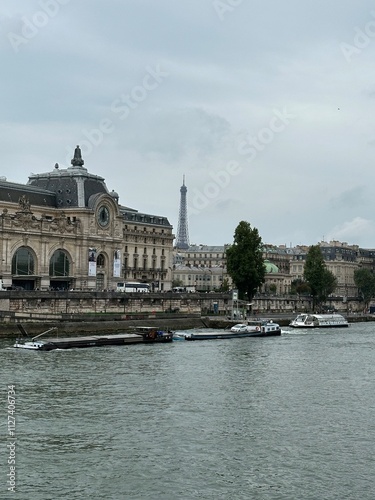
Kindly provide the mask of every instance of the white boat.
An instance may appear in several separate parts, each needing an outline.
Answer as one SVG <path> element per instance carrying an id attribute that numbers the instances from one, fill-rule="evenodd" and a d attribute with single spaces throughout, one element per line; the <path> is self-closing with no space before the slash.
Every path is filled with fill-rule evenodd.
<path id="1" fill-rule="evenodd" d="M 46 345 L 47 347 L 47 344 L 41 341 L 21 341 L 17 339 L 13 347 L 34 350 L 47 350 Z"/>
<path id="2" fill-rule="evenodd" d="M 279 324 L 266 320 L 264 321 L 253 322 L 246 325 L 246 331 L 231 331 L 233 329 L 221 331 L 218 330 L 214 331 L 207 331 L 185 334 L 185 340 L 191 341 L 198 340 L 223 339 L 228 339 L 250 337 L 260 337 L 277 336 L 281 335 L 281 329 Z"/>
<path id="3" fill-rule="evenodd" d="M 183 341 L 185 340 L 185 336 L 186 334 L 182 332 L 173 332 L 173 341 Z"/>
<path id="4" fill-rule="evenodd" d="M 37 338 L 50 332 L 57 329 L 53 327 L 44 332 L 31 339 L 32 340 L 17 339 L 13 347 L 16 348 L 20 348 L 32 350 L 51 350 L 51 344 L 48 342 L 44 342 L 40 340 L 36 340 Z M 23 335 L 28 336 L 26 331 L 21 324 L 16 324 Z"/>
<path id="5" fill-rule="evenodd" d="M 349 325 L 347 320 L 340 314 L 300 314 L 293 320 L 292 320 L 289 326 L 295 328 L 317 328 L 348 327 Z"/>

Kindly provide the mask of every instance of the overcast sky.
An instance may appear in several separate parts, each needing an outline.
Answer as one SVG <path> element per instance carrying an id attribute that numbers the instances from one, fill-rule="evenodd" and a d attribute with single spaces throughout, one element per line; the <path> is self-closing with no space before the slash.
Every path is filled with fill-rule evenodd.
<path id="1" fill-rule="evenodd" d="M 14 182 L 26 183 L 31 173 L 49 172 L 57 161 L 62 169 L 69 166 L 75 146 L 80 144 L 88 172 L 103 176 L 109 189 L 118 191 L 121 204 L 144 212 L 168 217 L 177 234 L 180 188 L 185 174 L 189 212 L 190 243 L 213 245 L 231 244 L 236 226 L 243 219 L 259 229 L 263 242 L 291 246 L 334 239 L 375 249 L 375 117 L 375 4 L 368 0 L 37 0 L 1 0 L 1 62 L 0 94 L 1 106 L 0 123 L 1 175 Z"/>

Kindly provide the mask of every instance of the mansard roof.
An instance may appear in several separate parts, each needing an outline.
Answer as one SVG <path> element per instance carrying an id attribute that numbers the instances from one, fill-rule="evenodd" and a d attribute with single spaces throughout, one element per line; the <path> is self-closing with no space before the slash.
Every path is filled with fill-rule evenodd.
<path id="1" fill-rule="evenodd" d="M 164 225 L 170 228 L 172 227 L 167 218 L 162 216 L 156 215 L 146 214 L 138 211 L 134 209 L 128 207 L 120 206 L 119 208 L 120 212 L 124 217 L 124 219 L 129 221 L 134 222 L 141 224 L 149 224 Z"/>
<path id="2" fill-rule="evenodd" d="M 18 203 L 22 196 L 26 196 L 30 205 L 51 207 L 63 209 L 68 208 L 92 208 L 95 200 L 101 195 L 106 194 L 111 197 L 118 207 L 125 220 L 139 223 L 161 225 L 171 228 L 171 225 L 166 217 L 142 213 L 135 209 L 118 204 L 119 196 L 117 192 L 108 190 L 103 177 L 89 173 L 85 167 L 79 146 L 77 146 L 70 167 L 61 169 L 57 163 L 52 171 L 30 175 L 27 184 L 20 184 L 7 181 L 5 177 L 0 177 L 0 201 Z"/>
<path id="3" fill-rule="evenodd" d="M 57 163 L 52 171 L 39 174 L 30 174 L 27 185 L 38 187 L 55 193 L 56 199 L 56 206 L 59 208 L 75 207 L 84 208 L 88 207 L 90 197 L 94 194 L 102 193 L 103 194 L 109 194 L 103 177 L 88 173 L 87 169 L 83 167 L 84 161 L 82 160 L 80 147 L 78 145 L 75 150 L 74 157 L 71 162 L 72 166 L 65 169 L 60 169 Z"/>
<path id="4" fill-rule="evenodd" d="M 18 183 L 9 182 L 5 179 L 0 179 L 0 201 L 14 203 L 18 203 L 20 198 L 24 195 L 26 195 L 31 205 L 51 207 L 56 207 L 56 196 L 54 192 L 44 189 L 38 187 L 30 186 Z"/>

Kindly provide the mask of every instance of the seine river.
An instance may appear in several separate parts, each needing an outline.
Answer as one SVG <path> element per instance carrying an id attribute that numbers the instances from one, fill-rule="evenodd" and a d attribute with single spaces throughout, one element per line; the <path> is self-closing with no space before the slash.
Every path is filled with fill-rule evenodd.
<path id="1" fill-rule="evenodd" d="M 362 323 L 338 330 L 293 331 L 285 333 L 280 337 L 191 342 L 182 341 L 164 345 L 117 346 L 44 352 L 23 351 L 9 348 L 11 341 L 0 340 L 2 396 L 2 444 L 0 498 L 29 500 L 84 499 L 177 499 L 346 500 L 374 500 L 375 493 L 375 323 Z M 8 385 L 15 385 L 16 415 L 16 439 L 10 438 L 6 410 Z M 10 468 L 8 461 L 15 458 L 16 492 L 7 491 Z"/>

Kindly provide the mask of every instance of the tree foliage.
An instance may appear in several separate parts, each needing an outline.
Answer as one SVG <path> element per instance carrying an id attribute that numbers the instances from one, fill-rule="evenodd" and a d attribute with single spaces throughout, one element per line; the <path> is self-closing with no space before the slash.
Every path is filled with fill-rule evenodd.
<path id="1" fill-rule="evenodd" d="M 265 280 L 265 275 L 266 271 L 262 254 L 262 241 L 257 228 L 251 228 L 250 224 L 245 221 L 241 221 L 235 229 L 233 244 L 227 249 L 226 254 L 227 270 L 239 292 L 240 298 L 244 299 L 247 293 L 247 299 L 251 301 L 257 290 Z"/>
<path id="2" fill-rule="evenodd" d="M 224 278 L 221 285 L 219 290 L 222 292 L 226 292 L 230 290 L 229 282 L 228 278 Z"/>
<path id="3" fill-rule="evenodd" d="M 309 287 L 308 283 L 300 279 L 297 279 L 292 281 L 291 286 L 291 293 L 293 294 L 306 295 L 311 293 L 310 287 Z"/>
<path id="4" fill-rule="evenodd" d="M 321 250 L 318 244 L 311 246 L 307 255 L 304 271 L 304 280 L 308 283 L 313 300 L 313 307 L 318 306 L 325 302 L 330 294 L 333 293 L 337 286 L 337 280 L 333 273 L 328 270 L 325 264 Z"/>
<path id="5" fill-rule="evenodd" d="M 354 279 L 355 283 L 358 288 L 363 299 L 365 303 L 365 307 L 367 308 L 371 299 L 375 296 L 375 276 L 369 269 L 361 268 L 354 271 Z"/>

